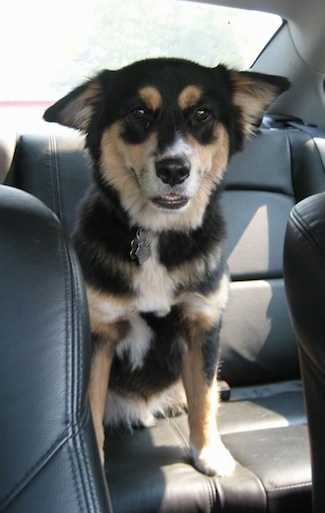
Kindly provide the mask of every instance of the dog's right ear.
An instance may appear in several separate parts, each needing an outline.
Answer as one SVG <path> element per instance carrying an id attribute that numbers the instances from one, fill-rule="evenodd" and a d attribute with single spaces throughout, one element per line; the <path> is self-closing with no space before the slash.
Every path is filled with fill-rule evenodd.
<path id="1" fill-rule="evenodd" d="M 104 95 L 104 90 L 114 72 L 108 70 L 104 70 L 95 77 L 75 89 L 46 110 L 44 114 L 43 119 L 50 122 L 54 122 L 80 130 L 84 133 L 88 133 L 90 123 L 96 108 L 102 100 Z"/>

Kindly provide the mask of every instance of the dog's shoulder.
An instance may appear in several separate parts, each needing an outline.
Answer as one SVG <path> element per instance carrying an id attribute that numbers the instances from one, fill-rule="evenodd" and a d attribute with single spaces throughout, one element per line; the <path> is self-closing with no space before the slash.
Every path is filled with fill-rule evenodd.
<path id="1" fill-rule="evenodd" d="M 136 230 L 128 225 L 113 191 L 102 192 L 97 185 L 93 185 L 86 194 L 80 205 L 77 223 L 73 235 L 73 242 L 87 283 L 103 291 L 107 291 L 121 295 L 130 295 L 132 291 L 130 276 L 134 263 L 130 260 L 131 242 L 135 236 Z"/>

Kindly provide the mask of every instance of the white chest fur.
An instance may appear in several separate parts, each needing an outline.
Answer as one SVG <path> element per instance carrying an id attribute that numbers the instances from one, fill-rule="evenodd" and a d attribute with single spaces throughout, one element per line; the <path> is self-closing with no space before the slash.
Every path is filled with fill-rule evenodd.
<path id="1" fill-rule="evenodd" d="M 159 263 L 157 256 L 157 240 L 153 239 L 150 244 L 151 256 L 142 265 L 134 281 L 135 305 L 136 310 L 140 312 L 154 312 L 158 315 L 162 316 L 167 314 L 170 310 L 173 300 L 175 287 L 175 283 L 164 266 Z"/>
<path id="2" fill-rule="evenodd" d="M 117 344 L 116 352 L 121 358 L 123 354 L 129 354 L 131 368 L 141 368 L 145 356 L 150 346 L 153 334 L 149 326 L 139 313 L 153 312 L 158 316 L 164 316 L 168 314 L 175 301 L 174 293 L 176 285 L 166 268 L 157 259 L 157 241 L 154 237 L 150 242 L 150 256 L 137 270 L 132 282 L 133 294 L 125 299 L 106 294 L 102 294 L 95 289 L 88 287 L 87 292 L 91 313 L 92 327 L 96 330 L 100 325 L 107 326 L 121 320 L 128 320 L 130 328 L 128 335 Z"/>

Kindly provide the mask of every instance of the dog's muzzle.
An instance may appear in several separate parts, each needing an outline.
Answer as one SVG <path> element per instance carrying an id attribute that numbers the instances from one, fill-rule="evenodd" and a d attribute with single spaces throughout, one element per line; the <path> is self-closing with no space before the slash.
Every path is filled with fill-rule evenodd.
<path id="1" fill-rule="evenodd" d="M 153 198 L 153 202 L 158 208 L 168 210 L 178 210 L 186 206 L 189 200 L 187 197 L 177 192 L 176 186 L 181 184 L 190 176 L 190 164 L 181 158 L 164 158 L 156 162 L 156 175 L 163 183 L 170 186 L 170 191 L 169 191 L 161 196 Z"/>

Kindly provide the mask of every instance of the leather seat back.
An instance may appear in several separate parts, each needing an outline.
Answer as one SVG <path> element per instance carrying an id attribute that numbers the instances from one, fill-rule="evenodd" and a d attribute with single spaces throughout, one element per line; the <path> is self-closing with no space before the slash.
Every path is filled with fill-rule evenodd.
<path id="1" fill-rule="evenodd" d="M 293 379 L 300 375 L 296 338 L 290 322 L 284 288 L 282 264 L 286 223 L 293 205 L 303 197 L 325 189 L 325 176 L 321 158 L 312 138 L 299 130 L 261 130 L 247 144 L 243 153 L 235 156 L 230 165 L 226 179 L 226 189 L 223 196 L 223 207 L 227 223 L 227 235 L 226 248 L 229 268 L 232 280 L 230 301 L 225 313 L 222 334 L 221 375 L 232 385 L 242 385 Z"/>
<path id="2" fill-rule="evenodd" d="M 0 186 L 0 268 L 1 276 L 0 299 L 1 350 L 0 367 L 0 512 L 25 513 L 27 504 L 34 513 L 109 513 L 110 505 L 94 435 L 87 395 L 90 357 L 90 331 L 86 298 L 78 262 L 60 224 L 51 211 L 38 200 L 25 192 L 10 187 Z"/>
<path id="3" fill-rule="evenodd" d="M 262 383 L 299 378 L 299 364 L 295 337 L 289 318 L 283 283 L 282 256 L 285 229 L 291 208 L 298 201 L 307 195 L 325 190 L 325 177 L 321 158 L 312 138 L 307 134 L 295 129 L 278 130 L 262 129 L 249 140 L 243 153 L 235 156 L 229 166 L 222 201 L 227 227 L 226 250 L 230 274 L 232 279 L 230 301 L 225 313 L 221 338 L 221 368 L 220 377 L 228 381 L 231 386 Z M 7 182 L 32 193 L 46 203 L 58 216 L 66 230 L 71 233 L 77 214 L 77 206 L 89 183 L 89 162 L 87 153 L 83 148 L 83 139 L 74 130 L 51 127 L 50 132 L 39 135 L 24 135 L 20 138 L 12 171 L 7 178 Z"/>
<path id="4" fill-rule="evenodd" d="M 314 513 L 323 513 L 325 509 L 325 490 L 324 486 L 325 476 L 324 454 L 325 450 L 325 419 L 323 413 L 325 405 L 325 348 L 324 344 L 325 320 L 325 192 L 309 197 L 298 203 L 292 210 L 288 224 L 285 241 L 284 254 L 284 265 L 286 289 L 292 317 L 299 343 L 301 367 L 309 430 L 313 481 L 313 497 Z"/>

